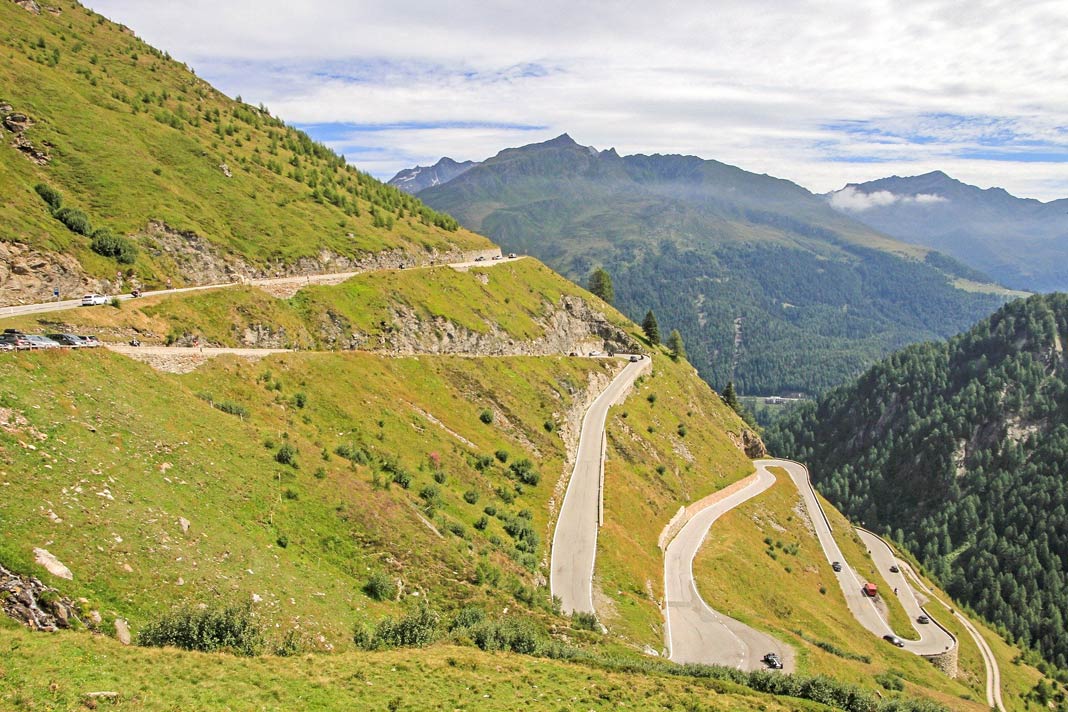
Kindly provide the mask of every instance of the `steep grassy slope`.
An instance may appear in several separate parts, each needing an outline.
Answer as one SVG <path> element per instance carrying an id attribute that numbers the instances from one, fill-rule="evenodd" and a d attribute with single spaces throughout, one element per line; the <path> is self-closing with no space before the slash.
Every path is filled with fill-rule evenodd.
<path id="1" fill-rule="evenodd" d="M 450 267 L 376 271 L 358 275 L 339 285 L 305 286 L 290 299 L 277 299 L 256 287 L 237 287 L 150 297 L 122 303 L 121 308 L 99 307 L 0 320 L 5 327 L 41 331 L 96 331 L 106 340 L 126 341 L 135 336 L 146 343 L 189 343 L 196 337 L 206 344 L 237 347 L 256 346 L 327 349 L 454 351 L 459 349 L 506 352 L 534 342 L 562 344 L 579 334 L 549 334 L 585 323 L 599 338 L 626 344 L 636 329 L 618 312 L 529 257 L 460 272 Z"/>
<path id="2" fill-rule="evenodd" d="M 547 142 L 504 151 L 444 183 L 418 192 L 421 198 L 510 249 L 533 254 L 575 281 L 584 282 L 594 266 L 603 265 L 613 276 L 617 306 L 636 322 L 653 308 L 664 334 L 677 326 L 687 343 L 690 359 L 713 386 L 722 389 L 730 379 L 744 392 L 821 391 L 845 381 L 884 354 L 911 342 L 956 333 L 1002 304 L 1004 296 L 965 293 L 950 282 L 973 273 L 941 255 L 893 240 L 830 208 L 825 200 L 792 183 L 691 156 L 625 156 L 578 145 L 566 135 Z"/>
<path id="3" fill-rule="evenodd" d="M 1068 442 L 1068 386 L 1063 345 L 1068 337 L 1068 298 L 1062 293 L 1016 301 L 951 341 L 914 346 L 873 367 L 856 382 L 828 394 L 825 398 L 787 413 L 770 432 L 774 451 L 807 460 L 820 489 L 849 515 L 878 528 L 906 545 L 951 593 L 1061 666 L 1068 658 L 1064 620 L 1068 612 L 1068 583 L 1063 570 L 1068 551 L 1065 535 L 1064 452 Z"/>
<path id="4" fill-rule="evenodd" d="M 126 649 L 109 640 L 71 634 L 64 635 L 64 646 L 57 655 L 52 638 L 14 629 L 0 619 L 1 636 L 18 652 L 5 663 L 0 681 L 0 704 L 13 709 L 66 710 L 79 708 L 87 692 L 106 690 L 120 693 L 116 701 L 99 703 L 108 709 L 133 710 L 215 709 L 422 710 L 460 709 L 485 711 L 523 708 L 528 710 L 593 709 L 688 709 L 706 712 L 828 712 L 832 707 L 797 699 L 761 694 L 729 682 L 608 670 L 588 665 L 536 660 L 511 654 L 488 654 L 469 648 L 442 646 L 426 650 L 288 658 L 243 659 L 170 650 Z"/>
<path id="5" fill-rule="evenodd" d="M 447 608 L 469 600 L 509 600 L 513 594 L 548 607 L 547 594 L 532 587 L 543 558 L 549 518 L 547 502 L 567 456 L 561 434 L 548 432 L 543 424 L 562 422 L 595 373 L 602 383 L 613 364 L 563 359 L 386 359 L 367 356 L 290 355 L 255 364 L 221 361 L 182 378 L 158 374 L 128 359 L 103 352 L 7 356 L 0 361 L 5 429 L 0 435 L 6 496 L 0 501 L 1 555 L 8 568 L 33 572 L 33 547 L 47 548 L 75 572 L 62 588 L 139 625 L 178 602 L 264 598 L 263 611 L 274 623 L 326 635 L 330 645 L 345 647 L 353 620 L 384 609 L 359 590 L 376 570 L 402 581 L 405 592 L 422 591 Z M 541 483 L 520 485 L 495 452 L 512 462 L 533 456 Z M 526 522 L 521 540 L 504 532 L 509 521 Z M 483 409 L 495 414 L 492 425 L 479 420 Z M 286 449 L 294 450 L 293 465 L 280 462 Z"/>
<path id="6" fill-rule="evenodd" d="M 72 256 L 92 277 L 113 277 L 118 268 L 149 284 L 197 282 L 199 273 L 246 272 L 303 262 L 299 268 L 318 269 L 331 254 L 354 260 L 389 249 L 418 256 L 433 252 L 490 247 L 484 239 L 456 227 L 452 219 L 346 165 L 343 159 L 260 109 L 227 98 L 164 53 L 141 42 L 132 32 L 72 2 L 56 2 L 58 12 L 34 14 L 7 0 L 0 4 L 0 46 L 6 59 L 0 67 L 0 122 L 9 114 L 23 114 L 33 123 L 0 129 L 0 191 L 6 196 L 0 208 L 0 232 L 7 243 L 19 243 L 44 254 L 50 263 L 63 261 L 54 252 Z M 53 216 L 33 188 L 40 182 L 59 190 L 65 205 L 85 212 L 93 228 L 104 227 L 132 238 L 140 253 L 133 265 L 119 264 L 90 250 L 90 238 L 71 231 Z M 51 155 L 50 163 L 41 166 L 11 144 L 20 139 Z M 58 271 L 49 275 L 72 291 L 77 280 Z M 149 229 L 149 222 L 164 223 L 170 230 Z M 52 283 L 36 287 L 50 295 Z"/>

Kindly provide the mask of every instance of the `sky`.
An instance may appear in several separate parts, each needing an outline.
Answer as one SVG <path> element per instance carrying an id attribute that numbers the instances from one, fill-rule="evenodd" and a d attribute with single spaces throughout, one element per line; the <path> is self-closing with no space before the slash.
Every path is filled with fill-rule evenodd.
<path id="1" fill-rule="evenodd" d="M 581 144 L 628 153 L 679 153 L 697 155 L 791 180 L 819 193 L 890 175 L 919 175 L 936 169 L 979 187 L 1002 187 L 1019 196 L 1049 200 L 1068 196 L 1068 1 L 862 0 L 663 2 L 652 0 L 426 1 L 319 0 L 314 3 L 273 0 L 167 0 L 88 0 L 87 4 L 188 65 L 225 93 L 261 105 L 337 150 L 362 169 L 386 180 L 403 168 L 434 163 L 441 157 L 482 160 L 505 148 L 546 140 L 565 132 Z"/>

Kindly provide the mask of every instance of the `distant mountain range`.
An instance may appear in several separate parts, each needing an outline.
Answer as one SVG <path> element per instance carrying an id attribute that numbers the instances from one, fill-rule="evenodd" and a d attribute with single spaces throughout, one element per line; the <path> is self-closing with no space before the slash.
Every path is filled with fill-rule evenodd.
<path id="1" fill-rule="evenodd" d="M 865 183 L 851 184 L 827 196 L 832 206 L 881 232 L 907 242 L 923 245 L 949 254 L 1010 287 L 1032 291 L 1068 290 L 1068 199 L 1045 202 L 1018 198 L 999 188 L 982 189 L 959 181 L 937 171 L 914 177 L 891 177 Z"/>
<path id="2" fill-rule="evenodd" d="M 985 276 L 944 255 L 887 237 L 794 183 L 710 160 L 678 155 L 620 155 L 615 151 L 582 146 L 565 134 L 547 142 L 509 149 L 454 174 L 450 179 L 417 191 L 421 200 L 456 217 L 465 226 L 491 237 L 507 250 L 533 254 L 575 281 L 584 282 L 594 266 L 603 265 L 614 278 L 617 306 L 639 321 L 650 307 L 660 320 L 661 329 L 680 328 L 691 360 L 709 382 L 722 389 L 731 379 L 742 392 L 820 391 L 846 380 L 889 351 L 915 341 L 952 335 L 992 312 L 1006 296 L 967 292 L 953 286 L 965 279 L 989 283 Z M 425 172 L 444 178 L 457 164 L 450 161 L 431 168 L 399 173 L 390 184 L 411 191 Z"/>
<path id="3" fill-rule="evenodd" d="M 401 171 L 391 179 L 390 184 L 413 195 L 426 188 L 445 183 L 463 173 L 478 164 L 473 161 L 457 162 L 445 156 L 432 166 L 419 166 Z"/>

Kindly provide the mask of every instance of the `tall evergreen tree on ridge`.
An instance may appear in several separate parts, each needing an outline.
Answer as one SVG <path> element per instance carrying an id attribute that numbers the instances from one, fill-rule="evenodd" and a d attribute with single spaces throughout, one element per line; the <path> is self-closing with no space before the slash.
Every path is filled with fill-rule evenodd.
<path id="1" fill-rule="evenodd" d="M 646 336 L 652 345 L 658 345 L 660 342 L 659 330 L 657 321 L 653 311 L 649 309 L 642 322 L 642 328 Z"/>
<path id="2" fill-rule="evenodd" d="M 614 291 L 610 274 L 602 267 L 597 267 L 590 275 L 588 281 L 588 287 L 589 291 L 609 304 L 613 303 L 614 297 Z"/>
<path id="3" fill-rule="evenodd" d="M 677 329 L 672 329 L 666 343 L 671 352 L 671 357 L 675 360 L 681 358 L 686 359 L 686 353 L 684 343 L 680 333 Z"/>

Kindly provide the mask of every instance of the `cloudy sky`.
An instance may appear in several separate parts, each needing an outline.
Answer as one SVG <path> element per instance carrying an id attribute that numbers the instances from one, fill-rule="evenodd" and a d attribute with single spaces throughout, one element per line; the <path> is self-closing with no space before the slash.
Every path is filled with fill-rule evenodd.
<path id="1" fill-rule="evenodd" d="M 444 154 L 459 160 L 487 158 L 502 148 L 540 141 L 567 132 L 580 143 L 631 153 L 687 153 L 720 160 L 754 171 L 791 179 L 818 193 L 889 175 L 911 175 L 939 169 L 967 182 L 1040 199 L 1068 197 L 1068 5 L 1062 0 L 885 1 L 871 0 L 666 2 L 625 0 L 563 1 L 321 0 L 311 3 L 276 0 L 167 0 L 88 0 L 87 4 L 185 62 L 226 93 L 259 104 L 331 145 L 363 169 L 386 179 L 403 167 L 434 162 Z"/>

